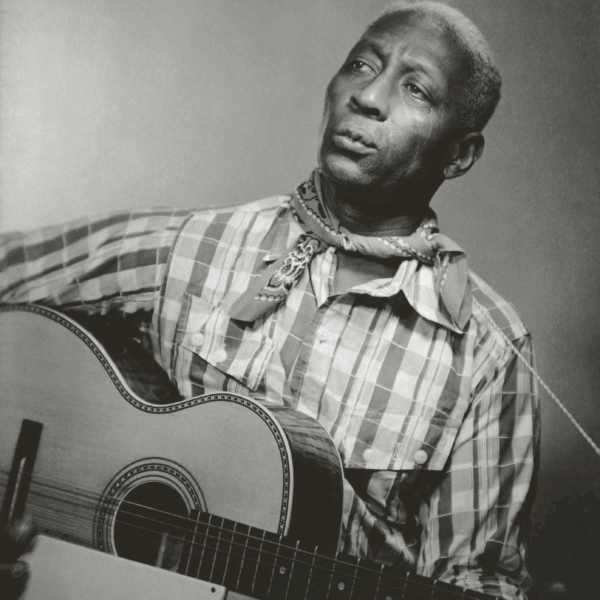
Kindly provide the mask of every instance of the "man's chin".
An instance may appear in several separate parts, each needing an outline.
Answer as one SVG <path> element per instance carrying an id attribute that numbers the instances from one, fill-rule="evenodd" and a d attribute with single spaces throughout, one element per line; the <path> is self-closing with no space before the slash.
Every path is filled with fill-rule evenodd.
<path id="1" fill-rule="evenodd" d="M 343 155 L 329 155 L 326 157 L 320 157 L 319 164 L 320 169 L 324 176 L 331 182 L 343 187 L 357 188 L 369 187 L 373 184 L 357 160 Z"/>

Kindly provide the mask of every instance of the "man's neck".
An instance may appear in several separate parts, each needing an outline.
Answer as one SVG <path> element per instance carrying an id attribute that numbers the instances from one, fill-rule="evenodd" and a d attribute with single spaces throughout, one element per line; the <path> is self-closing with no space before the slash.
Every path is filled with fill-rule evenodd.
<path id="1" fill-rule="evenodd" d="M 380 195 L 359 194 L 347 189 L 343 189 L 321 176 L 321 188 L 322 200 L 333 214 L 339 221 L 341 225 L 353 233 L 368 236 L 406 236 L 412 234 L 422 221 L 427 210 L 430 198 L 416 201 L 406 197 L 402 198 L 400 192 L 394 197 L 384 197 Z"/>
<path id="2" fill-rule="evenodd" d="M 400 259 L 396 257 L 387 259 L 376 257 L 363 255 L 356 253 L 348 253 L 339 249 L 336 251 L 337 257 L 337 266 L 333 281 L 334 293 L 339 294 L 344 293 L 352 288 L 380 278 L 392 278 L 395 274 L 400 263 Z"/>

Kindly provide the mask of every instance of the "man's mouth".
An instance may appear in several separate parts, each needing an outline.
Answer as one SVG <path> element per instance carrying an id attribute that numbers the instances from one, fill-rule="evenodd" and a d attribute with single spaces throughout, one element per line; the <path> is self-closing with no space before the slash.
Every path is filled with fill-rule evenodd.
<path id="1" fill-rule="evenodd" d="M 373 135 L 365 129 L 356 127 L 342 127 L 335 132 L 333 136 L 334 142 L 338 147 L 360 154 L 367 154 L 377 150 L 377 145 Z"/>

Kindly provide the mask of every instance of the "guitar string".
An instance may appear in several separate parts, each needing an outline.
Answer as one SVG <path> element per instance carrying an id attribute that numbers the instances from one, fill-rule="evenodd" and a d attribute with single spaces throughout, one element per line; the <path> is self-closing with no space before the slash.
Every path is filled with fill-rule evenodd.
<path id="1" fill-rule="evenodd" d="M 199 562 L 198 578 L 205 578 L 217 583 L 227 583 L 225 570 L 221 577 L 215 580 L 206 576 L 202 569 L 207 560 L 214 562 L 218 559 L 218 553 L 222 553 L 222 557 L 239 559 L 240 569 L 245 565 L 256 566 L 255 571 L 259 567 L 276 572 L 277 565 L 265 563 L 259 557 L 277 557 L 278 553 L 268 552 L 263 549 L 257 559 L 252 559 L 247 551 L 239 552 L 229 552 L 225 549 L 214 549 L 205 544 L 203 552 L 193 551 L 191 558 L 200 557 L 203 562 Z M 355 565 L 329 557 L 318 557 L 330 562 L 333 567 L 314 566 L 313 555 L 310 554 L 311 561 L 307 562 L 296 560 L 289 577 L 307 576 L 313 586 L 318 587 L 320 582 L 327 586 L 331 583 L 334 575 L 343 580 L 343 575 L 335 566 L 340 564 L 346 569 L 352 569 Z M 376 569 L 370 568 L 358 563 L 356 573 L 348 573 L 344 575 L 353 577 L 354 584 L 358 587 L 364 584 L 373 587 L 380 579 L 384 577 L 384 587 L 398 590 L 403 587 L 404 579 Z M 422 588 L 418 590 L 412 590 L 410 594 L 416 598 L 431 598 L 431 593 L 439 588 L 439 584 L 425 584 L 415 581 L 406 575 L 411 586 Z M 465 592 L 456 590 L 443 590 L 448 599 L 451 595 L 456 597 L 465 598 Z M 362 573 L 366 572 L 372 574 L 372 578 L 365 577 Z M 212 538 L 218 543 L 219 536 L 207 536 Z M 302 568 L 310 573 L 302 573 Z"/>
<path id="2" fill-rule="evenodd" d="M 272 552 L 262 549 L 258 558 L 254 559 L 248 556 L 248 549 L 245 545 L 226 541 L 233 546 L 243 546 L 244 552 L 232 553 L 218 547 L 224 540 L 217 535 L 202 535 L 215 544 L 215 548 L 208 544 L 203 546 L 203 551 L 191 551 L 191 558 L 201 558 L 198 567 L 198 578 L 203 578 L 207 569 L 206 562 L 208 561 L 209 567 L 219 559 L 219 554 L 224 557 L 232 556 L 240 561 L 240 570 L 244 565 L 249 565 L 257 571 L 262 566 L 268 570 L 272 570 L 276 577 L 277 567 L 282 564 L 269 564 L 260 560 L 260 556 L 274 558 L 287 559 L 276 552 Z M 336 574 L 335 562 L 351 568 L 355 566 L 331 557 L 321 556 L 319 558 L 334 563 L 334 567 L 314 567 L 314 561 L 306 562 L 297 559 L 294 566 L 290 572 L 289 578 L 307 576 L 307 574 L 301 572 L 298 566 L 303 567 L 307 570 L 312 569 L 313 573 L 308 576 L 309 580 L 308 584 L 316 588 L 326 589 L 332 581 L 334 575 L 343 576 L 338 570 Z M 358 568 L 371 572 L 376 578 L 383 575 L 389 581 L 392 588 L 400 589 L 404 581 L 401 577 L 394 576 L 359 564 Z M 363 582 L 372 586 L 378 582 L 365 577 L 359 573 L 355 573 L 354 578 L 359 587 Z M 429 592 L 434 588 L 430 586 L 425 589 L 426 594 L 421 594 L 411 590 L 411 596 L 415 598 L 431 598 Z M 227 583 L 227 578 L 236 574 L 228 574 L 224 568 L 222 575 L 212 582 Z M 464 592 L 450 592 L 464 598 Z M 147 529 L 132 524 L 131 527 L 147 531 Z M 278 543 L 266 540 L 264 544 L 274 545 Z M 258 553 L 258 549 L 250 548 L 250 552 Z M 417 584 L 411 580 L 412 586 Z M 264 541 L 260 537 L 258 541 Z M 293 549 L 286 546 L 288 550 Z M 196 543 L 197 548 L 200 543 Z"/>
<path id="3" fill-rule="evenodd" d="M 330 582 L 332 576 L 336 569 L 326 569 L 320 568 L 326 572 L 330 572 L 330 575 L 320 579 L 326 582 Z M 314 554 L 304 551 L 312 560 L 308 563 L 301 561 L 297 561 L 297 564 L 308 566 L 312 566 Z M 262 537 L 258 538 L 254 538 L 262 544 L 281 545 L 272 540 L 264 540 Z M 381 573 L 377 570 L 369 569 L 364 565 L 360 565 L 361 569 L 368 570 L 377 576 Z M 320 558 L 333 562 L 335 566 L 335 562 L 340 563 L 339 560 L 329 557 L 321 555 Z M 277 552 L 273 553 L 273 552 L 264 551 L 261 553 L 265 556 L 277 556 Z M 361 579 L 369 583 L 373 583 L 371 579 L 366 579 L 358 575 L 355 579 Z M 219 542 L 219 536 L 210 536 L 209 534 L 208 539 L 213 539 Z M 210 526 L 214 529 L 223 529 L 216 525 L 212 524 Z M 429 592 L 432 588 L 430 584 L 425 586 Z M 241 544 L 234 542 L 230 542 L 235 546 L 237 544 L 239 547 Z M 393 576 L 388 573 L 384 573 L 389 578 Z M 263 564 L 259 561 L 252 561 L 258 564 Z M 401 584 L 403 580 L 401 578 L 397 580 Z M 457 595 L 460 592 L 450 592 Z M 302 549 L 298 549 L 298 552 L 302 553 Z M 341 562 L 343 565 L 347 566 L 347 563 Z M 238 553 L 238 557 L 244 555 Z M 289 545 L 284 548 L 290 549 Z M 221 552 L 226 552 L 226 550 L 221 550 Z M 312 578 L 315 580 L 318 578 L 314 577 Z M 417 593 L 415 597 L 419 597 Z"/>
<path id="4" fill-rule="evenodd" d="M 218 550 L 218 544 L 221 539 L 220 533 L 224 531 L 229 534 L 233 534 L 232 530 L 227 529 L 209 522 L 210 523 L 200 523 L 203 528 L 216 530 L 217 534 L 211 534 L 208 532 L 202 536 L 208 540 L 216 540 L 216 547 L 215 552 L 220 552 L 228 554 L 226 549 Z M 346 568 L 355 566 L 347 563 L 331 556 L 321 555 L 316 555 L 318 558 L 333 562 L 334 568 L 320 568 L 331 575 L 321 578 L 323 581 L 330 582 L 333 574 L 335 574 L 335 564 L 342 565 Z M 292 550 L 292 546 L 281 544 L 281 537 L 279 542 L 266 539 L 262 536 L 253 536 L 249 534 L 241 534 L 245 539 L 252 539 L 261 545 L 270 545 L 288 550 Z M 309 558 L 308 563 L 300 559 L 296 559 L 295 564 L 310 567 L 314 567 L 314 561 L 315 553 L 298 548 L 296 548 L 296 553 Z M 357 567 L 376 576 L 384 575 L 388 578 L 396 578 L 400 585 L 405 579 L 389 573 L 385 573 L 375 568 L 359 564 Z M 191 556 L 197 556 L 206 551 L 207 545 L 198 542 L 192 541 L 191 546 Z M 146 521 L 155 522 L 162 525 L 167 524 L 186 533 L 192 531 L 183 527 L 174 526 L 169 523 L 155 519 L 145 518 Z M 416 582 L 413 580 L 410 584 L 425 588 L 429 592 L 435 588 L 435 584 L 431 584 L 424 582 Z M 247 545 L 230 539 L 227 543 L 233 547 L 237 546 L 247 550 Z M 278 549 L 277 552 L 261 551 L 262 556 L 275 557 L 280 556 Z M 184 517 L 180 517 L 176 515 L 177 520 L 182 521 L 186 521 L 195 525 L 199 524 L 192 519 Z M 138 529 L 157 533 L 156 529 L 145 528 L 134 524 L 127 524 Z M 444 590 L 446 594 L 451 594 L 464 597 L 463 591 Z M 354 577 L 355 580 L 360 580 L 373 584 L 372 580 L 357 574 Z M 72 513 L 65 513 L 64 521 L 72 524 Z M 49 509 L 47 512 L 51 514 L 55 522 L 59 523 L 56 519 L 56 512 Z M 123 501 L 122 504 L 140 506 L 148 508 L 142 505 L 137 505 L 129 501 Z M 153 509 L 154 512 L 162 513 L 171 516 L 169 512 Z M 125 510 L 121 508 L 120 512 L 126 514 L 139 515 L 135 513 L 129 513 Z M 72 532 L 76 534 L 79 529 L 71 527 Z M 245 552 L 237 554 L 236 558 L 243 557 Z M 56 486 L 47 486 L 52 490 L 57 490 Z M 259 561 L 251 561 L 258 565 L 263 564 Z M 60 497 L 54 496 L 52 500 L 60 500 Z M 89 525 L 89 518 L 82 522 Z M 101 495 L 95 494 L 89 494 L 93 496 L 101 497 Z M 426 597 L 420 596 L 414 592 L 414 597 Z M 195 552 L 194 548 L 202 549 Z M 95 512 L 95 505 L 91 507 Z"/>
<path id="5" fill-rule="evenodd" d="M 382 590 L 398 591 L 403 588 L 406 580 L 410 586 L 424 588 L 422 594 L 420 589 L 409 590 L 405 588 L 403 598 L 423 599 L 432 598 L 431 593 L 439 589 L 439 583 L 428 584 L 417 581 L 407 573 L 403 576 L 391 574 L 382 570 L 357 563 L 350 563 L 330 556 L 316 555 L 320 559 L 333 563 L 332 568 L 315 565 L 313 554 L 303 551 L 311 557 L 311 562 L 295 560 L 290 568 L 288 578 L 308 577 L 307 585 L 314 589 L 326 590 L 333 582 L 335 586 L 334 575 L 339 576 L 338 583 L 346 577 L 351 577 L 355 587 L 367 584 L 372 587 L 382 582 L 377 579 L 386 578 Z M 282 562 L 292 560 L 278 553 L 250 547 L 250 551 L 260 555 L 255 559 L 248 557 L 248 547 L 232 540 L 224 540 L 218 535 L 202 535 L 216 545 L 215 546 L 196 544 L 194 546 L 203 547 L 202 551 L 191 551 L 192 558 L 200 558 L 196 576 L 202 580 L 207 569 L 213 569 L 220 554 L 224 557 L 233 557 L 239 560 L 241 569 L 248 564 L 257 571 L 261 566 L 272 571 L 271 579 L 276 578 L 277 567 L 282 567 Z M 444 589 L 444 597 L 468 598 L 467 593 L 473 598 L 479 598 L 473 590 L 463 590 L 457 587 L 456 591 Z M 227 568 L 223 568 L 217 579 L 206 578 L 215 583 L 227 584 L 228 577 L 237 577 L 236 573 L 228 573 Z M 232 546 L 242 546 L 245 550 L 236 554 L 217 547 L 224 542 Z M 260 556 L 274 557 L 273 565 L 260 560 Z M 355 571 L 355 573 L 343 573 L 336 569 L 336 565 Z M 279 545 L 278 542 L 256 538 L 263 544 Z M 370 572 L 375 579 L 362 576 L 359 570 Z M 287 550 L 294 550 L 296 554 L 303 552 L 300 548 L 285 546 Z M 306 567 L 310 574 L 302 573 L 296 566 Z M 132 528 L 148 530 L 132 524 Z M 214 524 L 210 526 L 219 529 Z M 281 559 L 278 564 L 276 558 Z M 209 566 L 205 565 L 208 560 Z"/>
<path id="6" fill-rule="evenodd" d="M 57 489 L 56 486 L 52 486 L 48 485 L 47 487 L 52 490 Z M 255 539 L 259 541 L 263 541 L 263 538 L 254 536 L 254 540 Z M 224 529 L 212 524 L 210 526 L 216 529 Z M 101 495 L 95 494 L 92 495 L 97 498 L 101 497 Z M 95 504 L 89 508 L 92 510 L 95 510 Z M 125 503 L 130 504 L 134 504 L 129 501 L 125 501 Z M 313 554 L 311 553 L 306 553 L 312 558 Z M 195 521 L 191 521 L 189 519 L 187 520 L 195 524 Z M 77 505 L 76 501 L 72 503 Z M 54 499 L 57 500 L 56 496 Z M 60 500 L 60 497 L 57 498 Z M 271 542 L 269 543 L 273 543 L 275 542 Z M 70 513 L 69 516 L 71 516 Z M 165 513 L 168 514 L 170 513 Z"/>

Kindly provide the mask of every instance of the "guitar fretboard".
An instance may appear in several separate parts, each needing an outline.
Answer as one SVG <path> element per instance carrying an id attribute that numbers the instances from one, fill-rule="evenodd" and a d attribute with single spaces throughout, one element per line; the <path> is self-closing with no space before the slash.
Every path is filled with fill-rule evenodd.
<path id="1" fill-rule="evenodd" d="M 339 554 L 333 555 L 320 553 L 318 548 L 309 548 L 286 538 L 203 512 L 197 519 L 194 529 L 188 540 L 188 550 L 182 560 L 181 570 L 184 574 L 217 584 L 260 600 L 401 600 L 491 600 L 490 596 L 389 567 L 384 567 L 373 562 Z"/>

